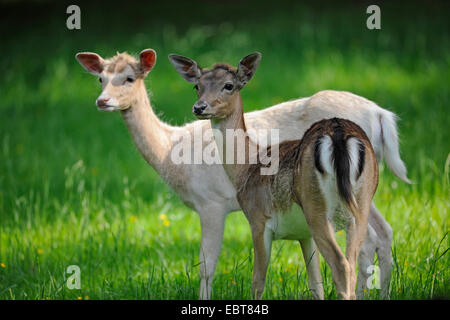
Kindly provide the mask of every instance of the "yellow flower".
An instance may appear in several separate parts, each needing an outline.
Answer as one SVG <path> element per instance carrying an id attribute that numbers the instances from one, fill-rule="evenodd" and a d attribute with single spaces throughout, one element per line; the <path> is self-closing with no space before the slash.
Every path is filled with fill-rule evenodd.
<path id="1" fill-rule="evenodd" d="M 366 289 L 363 290 L 365 294 L 366 293 L 369 291 Z"/>
<path id="2" fill-rule="evenodd" d="M 80 296 L 76 299 L 81 300 L 82 300 L 82 297 Z"/>
<path id="3" fill-rule="evenodd" d="M 129 218 L 129 219 L 131 223 L 135 223 L 137 221 L 137 217 L 133 215 Z"/>
<path id="4" fill-rule="evenodd" d="M 46 300 L 51 300 L 51 298 L 50 297 L 46 297 Z"/>
<path id="5" fill-rule="evenodd" d="M 44 253 L 43 249 L 39 248 L 37 250 L 37 254 L 43 254 Z"/>
<path id="6" fill-rule="evenodd" d="M 342 235 L 343 233 L 343 231 L 341 229 L 339 232 L 338 230 L 338 235 Z"/>
<path id="7" fill-rule="evenodd" d="M 6 268 L 6 265 L 4 263 L 0 263 L 0 267 L 2 268 Z"/>
<path id="8" fill-rule="evenodd" d="M 160 214 L 159 217 L 160 220 L 166 220 L 167 219 L 167 215 L 165 214 Z"/>
<path id="9" fill-rule="evenodd" d="M 89 296 L 85 296 L 85 298 L 84 296 L 85 300 L 89 300 Z"/>
<path id="10" fill-rule="evenodd" d="M 164 220 L 163 223 L 164 226 L 168 227 L 170 225 L 170 221 L 168 220 Z"/>

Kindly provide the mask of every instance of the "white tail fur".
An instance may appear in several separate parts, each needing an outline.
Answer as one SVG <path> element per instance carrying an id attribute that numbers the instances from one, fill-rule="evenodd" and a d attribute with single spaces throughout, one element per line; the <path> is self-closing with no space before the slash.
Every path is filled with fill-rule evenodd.
<path id="1" fill-rule="evenodd" d="M 325 192 L 326 195 L 333 194 L 338 191 L 340 197 L 346 207 L 348 207 L 351 212 L 355 217 L 356 213 L 357 204 L 353 193 L 353 189 L 359 173 L 358 170 L 360 158 L 360 152 L 362 143 L 359 139 L 354 137 L 350 138 L 346 141 L 335 141 L 336 144 L 341 142 L 341 147 L 345 146 L 345 150 L 341 150 L 341 154 L 335 150 L 333 140 L 329 135 L 325 135 L 320 139 L 319 144 L 320 145 L 319 152 L 320 164 L 326 173 L 333 178 L 335 186 L 332 187 L 332 191 Z M 327 197 L 329 202 L 334 196 L 330 197 Z M 362 147 L 362 152 L 364 153 L 364 147 Z M 324 182 L 320 178 L 322 185 Z M 341 163 L 336 163 L 336 161 L 340 161 Z M 349 162 L 345 164 L 341 162 Z M 326 189 L 330 187 L 329 185 Z"/>
<path id="2" fill-rule="evenodd" d="M 381 129 L 383 152 L 386 163 L 389 169 L 400 179 L 407 183 L 412 183 L 407 176 L 407 170 L 405 165 L 401 159 L 399 152 L 399 145 L 397 129 L 396 121 L 398 117 L 393 113 L 386 110 L 383 110 L 379 117 L 380 121 Z"/>

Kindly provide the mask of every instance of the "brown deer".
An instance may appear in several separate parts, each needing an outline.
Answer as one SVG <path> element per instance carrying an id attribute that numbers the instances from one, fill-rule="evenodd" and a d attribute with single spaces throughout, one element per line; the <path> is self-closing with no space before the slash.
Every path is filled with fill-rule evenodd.
<path id="1" fill-rule="evenodd" d="M 238 201 L 250 224 L 254 246 L 253 297 L 260 299 L 263 294 L 272 241 L 279 239 L 306 239 L 311 236 L 330 267 L 339 299 L 355 299 L 356 260 L 366 235 L 371 202 L 378 183 L 378 170 L 376 158 L 369 139 L 359 126 L 348 120 L 333 118 L 314 123 L 306 132 L 301 140 L 290 140 L 277 145 L 278 157 L 271 157 L 271 161 L 279 161 L 278 171 L 271 175 L 262 175 L 261 170 L 265 165 L 260 161 L 250 165 L 251 150 L 261 149 L 247 134 L 240 91 L 255 73 L 262 54 L 254 53 L 242 58 L 237 69 L 226 64 L 215 64 L 212 69 L 202 69 L 191 59 L 175 55 L 168 56 L 181 75 L 190 82 L 195 83 L 198 99 L 193 108 L 193 113 L 200 119 L 210 119 L 212 128 L 222 135 L 223 145 L 218 145 L 225 171 L 236 189 Z M 346 231 L 346 251 L 345 256 L 336 242 L 334 232 L 342 229 Z M 234 130 L 233 139 L 244 141 L 244 148 L 240 151 L 234 143 L 232 149 L 228 151 L 230 143 L 224 138 L 227 130 Z M 246 161 L 242 163 L 226 163 L 226 152 L 235 154 L 244 152 Z M 299 214 L 293 216 L 292 209 L 296 204 L 303 209 L 304 218 Z M 266 155 L 271 155 L 274 145 L 266 148 Z"/>

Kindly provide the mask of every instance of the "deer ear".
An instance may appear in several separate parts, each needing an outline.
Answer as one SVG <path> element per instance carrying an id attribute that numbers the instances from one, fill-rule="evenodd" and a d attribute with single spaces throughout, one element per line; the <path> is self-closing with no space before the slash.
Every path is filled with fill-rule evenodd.
<path id="1" fill-rule="evenodd" d="M 189 82 L 196 83 L 202 72 L 201 69 L 195 61 L 189 58 L 174 54 L 170 54 L 169 57 L 170 62 L 172 63 L 178 72 L 185 80 Z"/>
<path id="2" fill-rule="evenodd" d="M 250 80 L 253 76 L 255 72 L 262 55 L 258 52 L 255 52 L 243 58 L 239 63 L 237 72 L 237 76 L 239 80 L 241 83 L 241 87 L 245 86 Z"/>
<path id="3" fill-rule="evenodd" d="M 140 62 L 139 66 L 145 77 L 151 70 L 154 66 L 156 61 L 156 54 L 155 50 L 151 49 L 146 49 L 142 51 L 141 52 L 139 56 L 140 58 Z"/>
<path id="4" fill-rule="evenodd" d="M 82 52 L 76 54 L 76 58 L 78 61 L 83 67 L 85 69 L 92 74 L 96 75 L 100 74 L 103 70 L 104 66 L 104 61 L 98 54 L 89 52 Z"/>

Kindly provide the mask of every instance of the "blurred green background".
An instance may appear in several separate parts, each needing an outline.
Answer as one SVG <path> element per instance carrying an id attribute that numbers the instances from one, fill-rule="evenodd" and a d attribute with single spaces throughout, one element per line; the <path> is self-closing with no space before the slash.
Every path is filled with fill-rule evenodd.
<path id="1" fill-rule="evenodd" d="M 199 287 L 198 260 L 200 229 L 198 216 L 185 207 L 140 156 L 134 146 L 119 113 L 107 114 L 96 111 L 95 100 L 101 91 L 98 80 L 83 70 L 74 57 L 79 51 L 93 51 L 106 58 L 122 51 L 137 55 L 144 47 L 157 50 L 158 60 L 147 81 L 154 110 L 166 122 L 177 126 L 194 119 L 190 111 L 195 98 L 194 90 L 176 72 L 167 59 L 169 52 L 193 57 L 203 67 L 222 60 L 236 65 L 242 57 L 255 50 L 264 55 L 255 77 L 242 93 L 246 111 L 261 109 L 286 100 L 311 95 L 323 89 L 347 90 L 367 98 L 398 114 L 402 156 L 415 183 L 407 186 L 381 166 L 380 184 L 375 199 L 377 205 L 394 229 L 394 268 L 391 297 L 395 299 L 449 298 L 448 210 L 449 206 L 449 85 L 450 81 L 449 4 L 443 1 L 380 1 L 382 30 L 368 30 L 366 9 L 370 2 L 360 1 L 341 2 L 255 1 L 171 1 L 81 2 L 81 30 L 67 30 L 66 25 L 68 2 L 34 1 L 0 1 L 0 116 L 0 299 L 196 299 Z M 243 214 L 237 213 L 228 217 L 223 248 L 214 283 L 213 298 L 250 298 L 252 249 L 249 229 Z M 309 299 L 305 268 L 297 242 L 275 242 L 265 298 L 273 299 Z M 68 290 L 65 284 L 65 269 L 73 263 L 82 269 L 82 290 Z M 335 297 L 329 270 L 322 264 L 327 299 Z M 370 290 L 368 298 L 378 298 L 378 290 Z"/>

